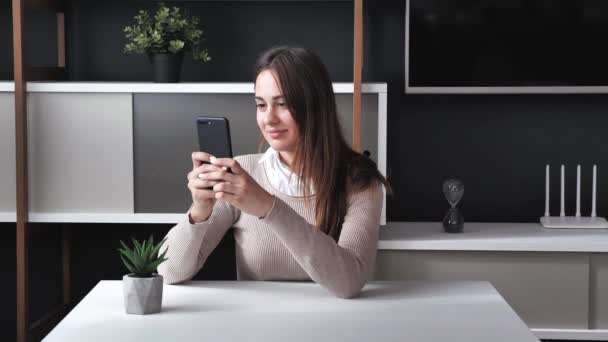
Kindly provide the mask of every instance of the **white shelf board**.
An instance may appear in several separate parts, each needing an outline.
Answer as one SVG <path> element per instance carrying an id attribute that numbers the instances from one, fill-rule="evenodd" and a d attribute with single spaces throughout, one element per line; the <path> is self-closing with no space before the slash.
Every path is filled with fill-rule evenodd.
<path id="1" fill-rule="evenodd" d="M 0 222 L 4 223 L 5 222 L 11 223 L 12 222 L 16 222 L 16 213 L 14 212 L 0 212 Z"/>
<path id="2" fill-rule="evenodd" d="M 252 82 L 244 83 L 212 83 L 206 82 L 198 83 L 192 82 L 170 83 L 136 82 L 27 82 L 27 92 L 58 92 L 81 93 L 214 93 L 254 94 L 254 86 Z M 387 83 L 364 83 L 362 86 L 362 93 L 387 93 Z M 354 89 L 353 83 L 337 82 L 333 84 L 335 94 L 346 94 L 353 93 Z M 0 91 L 14 91 L 14 82 L 0 82 Z"/>
<path id="3" fill-rule="evenodd" d="M 558 216 L 544 216 L 540 218 L 540 222 L 545 228 L 562 229 L 592 229 L 590 228 L 604 229 L 608 228 L 608 222 L 605 218 L 601 217 L 594 217 Z"/>
<path id="4" fill-rule="evenodd" d="M 185 213 L 121 213 L 67 213 L 29 213 L 29 221 L 39 223 L 127 223 L 176 224 L 184 217 Z M 0 213 L 0 222 L 16 222 L 16 215 L 13 213 Z"/>
<path id="5" fill-rule="evenodd" d="M 594 229 L 560 230 L 543 228 L 539 223 L 465 223 L 464 232 L 455 234 L 445 233 L 440 222 L 388 222 L 386 226 L 381 226 L 378 250 L 435 250 L 486 251 L 518 251 L 541 252 L 608 252 L 608 230 Z M 183 218 L 186 213 L 170 213 L 164 214 L 146 213 L 29 213 L 29 222 L 50 223 L 126 223 L 175 224 Z M 0 222 L 16 222 L 16 217 L 15 213 L 0 213 Z"/>
<path id="6" fill-rule="evenodd" d="M 178 213 L 174 214 L 170 213 L 165 214 L 147 213 L 139 213 L 135 214 L 131 213 L 30 213 L 29 218 L 30 222 L 51 223 L 131 223 L 135 224 L 146 223 L 171 224 L 176 224 L 184 217 L 185 213 Z"/>
<path id="7" fill-rule="evenodd" d="M 460 87 L 436 87 L 414 86 L 406 86 L 405 93 L 408 94 L 461 94 L 465 95 L 492 94 L 603 94 L 608 93 L 608 86 L 489 86 L 485 87 L 475 86 L 468 87 L 464 86 Z"/>
<path id="8" fill-rule="evenodd" d="M 551 339 L 574 340 L 595 340 L 597 341 L 608 340 L 608 330 L 604 329 L 591 329 L 587 330 L 581 329 L 540 329 L 532 328 L 531 331 L 540 339 Z"/>
<path id="9" fill-rule="evenodd" d="M 386 226 L 381 228 L 378 249 L 383 250 L 450 250 L 473 251 L 519 251 L 542 252 L 608 252 L 608 229 L 551 229 L 543 228 L 540 223 L 485 223 L 465 222 L 463 233 L 445 233 L 441 222 L 388 222 Z"/>
<path id="10" fill-rule="evenodd" d="M 12 81 L 0 81 L 0 92 L 14 92 L 14 82 Z"/>

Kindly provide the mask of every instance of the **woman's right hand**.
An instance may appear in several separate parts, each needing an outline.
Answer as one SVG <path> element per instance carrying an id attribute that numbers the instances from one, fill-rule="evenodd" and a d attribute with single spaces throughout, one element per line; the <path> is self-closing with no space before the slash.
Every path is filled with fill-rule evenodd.
<path id="1" fill-rule="evenodd" d="M 187 177 L 188 181 L 188 187 L 191 193 L 193 202 L 190 212 L 191 219 L 194 223 L 199 222 L 206 221 L 211 214 L 215 203 L 216 202 L 215 193 L 211 188 L 219 181 L 207 181 L 199 178 L 201 174 L 220 170 L 220 168 L 214 165 L 210 164 L 210 159 L 211 155 L 205 152 L 193 152 L 192 157 L 193 167 L 192 171 L 188 173 Z"/>

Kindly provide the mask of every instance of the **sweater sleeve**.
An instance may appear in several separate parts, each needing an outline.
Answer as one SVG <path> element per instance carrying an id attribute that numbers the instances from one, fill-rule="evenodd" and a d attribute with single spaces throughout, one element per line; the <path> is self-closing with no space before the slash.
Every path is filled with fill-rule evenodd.
<path id="1" fill-rule="evenodd" d="M 378 183 L 349 197 L 347 210 L 338 242 L 309 223 L 282 200 L 275 196 L 274 203 L 269 213 L 261 220 L 268 224 L 276 235 L 286 247 L 299 264 L 313 280 L 337 296 L 343 298 L 351 298 L 359 294 L 372 272 L 376 257 L 383 194 L 382 185 Z"/>
<path id="2" fill-rule="evenodd" d="M 163 276 L 165 284 L 173 284 L 183 282 L 191 279 L 203 266 L 207 258 L 219 243 L 226 232 L 237 220 L 240 212 L 228 203 L 224 201 L 218 200 L 215 204 L 212 213 L 208 219 L 200 223 L 191 224 L 189 218 L 190 211 L 182 218 L 180 222 L 169 231 L 167 235 L 167 239 L 160 249 L 159 254 L 167 250 L 167 254 L 165 256 L 168 260 L 160 264 L 158 268 L 158 273 Z"/>

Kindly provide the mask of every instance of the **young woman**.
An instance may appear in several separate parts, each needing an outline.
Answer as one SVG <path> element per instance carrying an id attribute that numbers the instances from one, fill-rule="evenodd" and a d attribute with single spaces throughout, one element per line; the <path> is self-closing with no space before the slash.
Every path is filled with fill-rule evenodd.
<path id="1" fill-rule="evenodd" d="M 167 260 L 157 269 L 169 285 L 191 279 L 203 266 L 207 258 L 229 228 L 234 227 L 238 280 L 313 280 L 338 297 L 349 298 L 356 296 L 370 276 L 375 262 L 380 218 L 383 199 L 382 185 L 388 185 L 372 160 L 351 150 L 341 133 L 332 84 L 326 69 L 318 56 L 303 48 L 277 47 L 262 54 L 255 67 L 255 98 L 258 126 L 264 139 L 270 146 L 265 153 L 218 159 L 204 152 L 192 153 L 193 168 L 187 177 L 193 203 L 185 218 L 169 231 L 161 253 L 168 248 Z"/>

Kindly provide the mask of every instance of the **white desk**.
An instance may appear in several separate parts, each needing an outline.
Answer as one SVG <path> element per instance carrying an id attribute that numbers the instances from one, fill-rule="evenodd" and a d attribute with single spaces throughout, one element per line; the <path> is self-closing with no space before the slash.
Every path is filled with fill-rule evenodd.
<path id="1" fill-rule="evenodd" d="M 55 328 L 43 341 L 47 342 L 96 341 L 139 341 L 143 342 L 162 341 L 282 341 L 411 341 L 516 342 L 539 341 L 522 321 L 488 282 L 373 282 L 368 284 L 358 299 L 342 299 L 334 297 L 317 284 L 305 282 L 192 282 L 182 285 L 168 285 L 164 286 L 163 311 L 158 314 L 144 316 L 128 315 L 124 312 L 121 281 L 101 281 Z"/>

